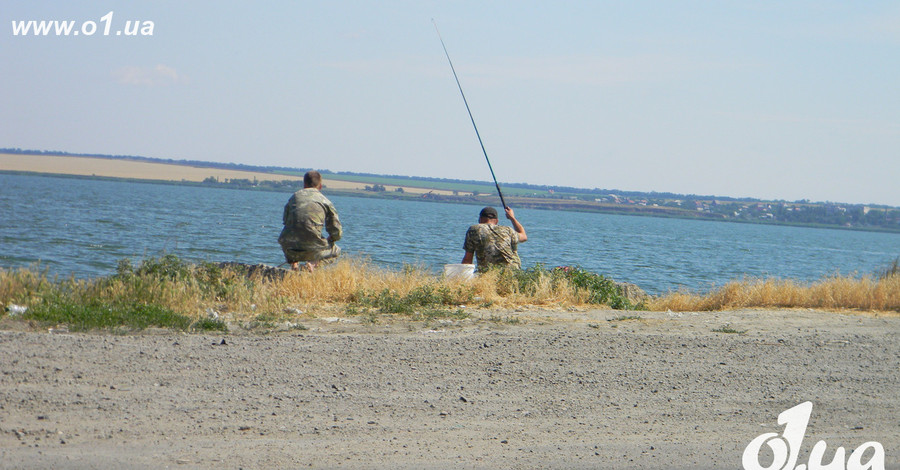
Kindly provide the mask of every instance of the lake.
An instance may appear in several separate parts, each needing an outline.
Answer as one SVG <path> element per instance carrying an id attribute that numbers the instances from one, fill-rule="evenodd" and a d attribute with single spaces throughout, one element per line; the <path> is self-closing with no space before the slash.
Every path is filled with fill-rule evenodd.
<path id="1" fill-rule="evenodd" d="M 119 260 L 128 257 L 136 263 L 145 258 L 173 254 L 190 261 L 232 261 L 278 265 L 284 261 L 277 239 L 281 226 L 282 210 L 291 193 L 280 193 L 0 173 L 0 268 L 30 267 L 38 262 L 51 276 L 87 278 L 112 275 Z M 528 241 L 518 248 L 525 268 L 539 263 L 547 266 L 576 265 L 621 281 L 633 282 L 653 295 L 681 288 L 703 291 L 741 277 L 778 277 L 810 282 L 832 274 L 870 274 L 886 267 L 900 255 L 900 234 L 827 229 L 525 209 L 515 209 L 528 234 Z M 421 201 L 401 201 L 328 195 L 340 214 L 345 232 L 340 244 L 345 255 L 366 257 L 378 266 L 398 270 L 405 264 L 419 264 L 439 273 L 444 264 L 460 262 L 465 230 L 476 221 L 481 207 Z"/>

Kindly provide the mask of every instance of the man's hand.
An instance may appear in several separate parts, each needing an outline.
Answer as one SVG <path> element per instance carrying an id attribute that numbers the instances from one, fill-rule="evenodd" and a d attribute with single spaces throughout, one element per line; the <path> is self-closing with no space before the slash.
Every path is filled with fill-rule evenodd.
<path id="1" fill-rule="evenodd" d="M 527 241 L 527 235 L 524 228 L 521 223 L 516 220 L 514 212 L 510 207 L 504 207 L 507 219 L 511 221 L 513 225 L 513 229 L 517 232 L 519 238 L 518 242 L 522 243 L 523 242 Z"/>

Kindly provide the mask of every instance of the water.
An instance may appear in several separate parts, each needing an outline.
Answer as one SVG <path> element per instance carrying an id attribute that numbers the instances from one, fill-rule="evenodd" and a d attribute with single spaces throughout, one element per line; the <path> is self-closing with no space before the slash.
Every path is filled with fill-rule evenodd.
<path id="1" fill-rule="evenodd" d="M 142 259 L 171 253 L 190 261 L 232 261 L 278 265 L 284 261 L 277 242 L 283 206 L 291 194 L 6 174 L 0 174 L 0 268 L 28 267 L 37 262 L 53 276 L 88 278 L 112 274 L 120 258 Z M 900 255 L 900 235 L 893 234 L 554 211 L 519 209 L 515 213 L 528 232 L 529 240 L 518 248 L 525 267 L 540 263 L 546 266 L 573 265 L 636 284 L 653 294 L 681 288 L 702 290 L 745 276 L 787 278 L 810 282 L 832 274 L 869 274 L 883 268 Z M 467 226 L 476 222 L 480 207 L 417 201 L 400 201 L 332 196 L 346 231 L 340 244 L 345 254 L 368 257 L 376 265 L 397 270 L 405 264 L 420 264 L 440 273 L 443 264 L 459 262 L 463 257 L 462 243 Z"/>

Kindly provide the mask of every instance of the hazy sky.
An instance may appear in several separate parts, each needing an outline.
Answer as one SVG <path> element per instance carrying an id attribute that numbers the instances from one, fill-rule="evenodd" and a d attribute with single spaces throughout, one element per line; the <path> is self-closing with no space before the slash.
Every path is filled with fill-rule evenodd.
<path id="1" fill-rule="evenodd" d="M 893 1 L 408 1 L 0 1 L 0 147 L 211 161 L 490 181 L 490 175 L 431 19 L 439 25 L 499 181 L 724 196 L 900 205 L 900 3 Z M 96 23 L 94 35 L 13 35 L 13 21 L 72 20 L 85 33 Z M 144 26 L 153 21 L 152 36 L 114 34 L 127 28 L 126 20 Z"/>

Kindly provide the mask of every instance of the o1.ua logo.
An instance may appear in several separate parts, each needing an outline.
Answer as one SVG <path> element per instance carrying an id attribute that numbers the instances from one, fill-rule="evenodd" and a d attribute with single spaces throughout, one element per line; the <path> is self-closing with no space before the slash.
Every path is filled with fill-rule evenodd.
<path id="1" fill-rule="evenodd" d="M 777 423 L 786 426 L 781 436 L 776 433 L 764 433 L 752 440 L 745 449 L 742 458 L 743 470 L 884 470 L 885 453 L 882 445 L 874 441 L 865 442 L 851 453 L 849 459 L 845 460 L 845 448 L 837 447 L 831 463 L 822 463 L 827 445 L 822 439 L 816 443 L 810 452 L 808 464 L 796 465 L 813 406 L 812 402 L 804 402 L 779 414 Z M 764 468 L 759 461 L 763 445 L 767 445 L 772 456 L 772 463 Z M 873 451 L 865 462 L 863 462 L 869 449 Z"/>

